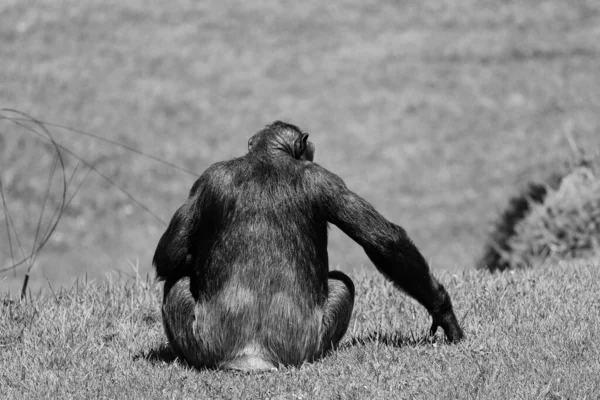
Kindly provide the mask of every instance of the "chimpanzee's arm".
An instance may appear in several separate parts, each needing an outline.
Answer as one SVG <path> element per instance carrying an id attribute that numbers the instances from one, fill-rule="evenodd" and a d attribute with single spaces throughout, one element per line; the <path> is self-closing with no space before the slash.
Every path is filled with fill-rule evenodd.
<path id="1" fill-rule="evenodd" d="M 203 176 L 196 181 L 191 190 L 187 200 L 175 213 L 169 224 L 167 229 L 160 239 L 153 258 L 153 264 L 156 269 L 157 277 L 162 280 L 169 278 L 176 278 L 188 275 L 191 261 L 189 257 L 190 253 L 190 247 L 192 236 L 201 222 L 201 211 L 203 190 L 206 184 Z"/>
<path id="2" fill-rule="evenodd" d="M 315 165 L 314 169 L 309 175 L 313 185 L 317 188 L 321 203 L 325 205 L 325 212 L 329 222 L 334 224 L 355 241 L 361 245 L 378 270 L 388 278 L 398 287 L 421 303 L 433 317 L 432 335 L 440 325 L 450 341 L 458 341 L 464 336 L 455 316 L 450 298 L 444 287 L 433 276 L 426 261 L 403 228 L 388 221 L 365 200 L 348 189 L 338 176 Z"/>

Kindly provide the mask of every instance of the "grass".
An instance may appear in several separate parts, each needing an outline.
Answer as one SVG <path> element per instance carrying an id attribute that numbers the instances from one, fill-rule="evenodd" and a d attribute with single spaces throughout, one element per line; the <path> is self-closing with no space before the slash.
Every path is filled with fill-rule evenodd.
<path id="1" fill-rule="evenodd" d="M 490 223 L 519 183 L 545 174 L 569 154 L 565 133 L 572 134 L 583 149 L 598 150 L 600 91 L 600 4 L 595 0 L 518 2 L 431 0 L 414 3 L 379 1 L 322 2 L 314 0 L 293 3 L 276 1 L 239 2 L 234 6 L 217 1 L 179 1 L 166 3 L 89 1 L 29 2 L 10 0 L 0 4 L 0 107 L 17 108 L 44 120 L 91 132 L 161 157 L 200 173 L 214 162 L 244 154 L 249 135 L 276 118 L 290 121 L 309 131 L 317 147 L 316 160 L 345 179 L 348 186 L 371 201 L 387 217 L 405 227 L 435 268 L 456 271 L 473 266 Z M 150 271 L 150 257 L 164 227 L 100 177 L 90 173 L 31 272 L 31 288 L 68 285 L 85 274 L 101 279 L 109 270 L 127 271 L 138 259 L 143 273 Z M 166 221 L 182 202 L 194 179 L 122 149 L 59 129 L 52 129 L 57 139 L 128 190 Z M 17 127 L 0 120 L 0 175 L 14 183 L 5 188 L 24 242 L 32 237 L 27 225 L 35 223 L 47 176 L 54 155 Z M 371 265 L 361 248 L 333 229 L 330 244 L 331 265 L 349 271 Z M 0 277 L 0 292 L 19 290 L 23 281 L 23 268 Z M 10 261 L 4 227 L 0 231 L 0 269 Z M 67 163 L 71 171 L 78 162 L 70 157 Z"/>
<path id="2" fill-rule="evenodd" d="M 0 397 L 13 399 L 46 398 L 99 398 L 332 399 L 387 399 L 391 398 L 504 399 L 510 398 L 571 399 L 595 399 L 600 389 L 600 346 L 597 339 L 600 323 L 599 296 L 600 264 L 597 260 L 560 264 L 501 274 L 473 271 L 440 274 L 440 278 L 449 289 L 468 338 L 456 346 L 445 344 L 439 331 L 435 341 L 427 340 L 425 335 L 430 321 L 424 310 L 400 294 L 378 276 L 363 274 L 354 277 L 357 284 L 357 302 L 349 330 L 339 350 L 318 362 L 272 373 L 254 374 L 191 369 L 173 358 L 165 342 L 159 311 L 160 288 L 148 279 L 118 279 L 100 282 L 81 282 L 68 288 L 50 291 L 22 302 L 5 295 L 0 313 Z"/>

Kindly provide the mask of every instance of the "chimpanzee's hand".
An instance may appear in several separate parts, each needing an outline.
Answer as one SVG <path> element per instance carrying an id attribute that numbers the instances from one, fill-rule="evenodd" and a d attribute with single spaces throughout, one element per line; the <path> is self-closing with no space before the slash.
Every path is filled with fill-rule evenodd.
<path id="1" fill-rule="evenodd" d="M 430 331 L 430 335 L 433 336 L 436 332 L 438 327 L 442 327 L 449 342 L 456 343 L 464 338 L 464 333 L 459 325 L 457 320 L 451 308 L 450 310 L 441 315 L 437 315 L 433 316 L 433 320 L 432 325 Z"/>

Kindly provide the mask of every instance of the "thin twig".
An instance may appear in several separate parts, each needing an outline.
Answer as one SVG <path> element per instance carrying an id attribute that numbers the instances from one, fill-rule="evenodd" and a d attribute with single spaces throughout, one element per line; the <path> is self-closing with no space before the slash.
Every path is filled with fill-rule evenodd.
<path id="1" fill-rule="evenodd" d="M 91 133 L 82 130 L 76 129 L 63 125 L 40 120 L 37 121 L 47 126 L 63 129 L 66 131 L 94 138 L 94 139 L 120 147 L 139 155 L 141 155 L 159 163 L 191 175 L 196 177 L 199 175 L 195 172 L 150 154 L 141 151 L 128 145 Z M 17 110 L 6 108 L 0 109 L 0 110 L 1 111 L 19 113 L 22 113 Z M 27 121 L 27 118 L 16 118 L 16 120 L 22 120 Z M 0 115 L 0 119 L 12 119 L 10 118 L 4 117 Z"/>
<path id="2" fill-rule="evenodd" d="M 166 225 L 166 222 L 153 212 L 146 206 L 133 197 L 129 192 L 120 186 L 112 179 L 97 169 L 94 164 L 93 164 L 76 154 L 71 150 L 63 145 L 57 143 L 57 146 L 65 151 L 74 157 L 85 165 L 93 170 L 100 176 L 118 189 L 124 194 L 133 202 L 153 217 L 164 225 Z M 49 139 L 45 137 L 38 132 L 26 126 L 21 124 L 17 121 L 14 121 L 14 123 L 25 128 L 45 140 Z"/>
<path id="3" fill-rule="evenodd" d="M 38 132 L 34 129 L 17 121 L 12 121 L 16 124 L 23 127 L 50 142 L 56 150 L 56 157 L 61 167 L 63 182 L 61 201 L 57 207 L 59 211 L 54 221 L 51 220 L 49 224 L 50 228 L 46 230 L 47 234 L 42 237 L 38 245 L 34 242 L 30 255 L 19 262 L 15 263 L 13 258 L 13 266 L 0 270 L 0 273 L 17 267 L 25 262 L 29 262 L 28 270 L 22 292 L 23 294 L 26 289 L 28 278 L 28 274 L 33 264 L 36 254 L 38 254 L 47 242 L 54 231 L 62 215 L 66 199 L 67 188 L 66 167 L 60 150 L 60 146 L 56 141 L 50 131 L 41 124 L 34 118 L 22 112 L 16 112 L 21 115 L 30 119 L 30 122 L 32 122 L 42 129 L 46 136 Z M 15 228 L 9 213 L 6 213 L 9 223 L 12 223 L 13 229 L 18 240 Z M 4 210 L 7 210 L 6 205 Z M 39 226 L 36 228 L 39 230 Z M 45 198 L 44 205 L 46 200 Z"/>

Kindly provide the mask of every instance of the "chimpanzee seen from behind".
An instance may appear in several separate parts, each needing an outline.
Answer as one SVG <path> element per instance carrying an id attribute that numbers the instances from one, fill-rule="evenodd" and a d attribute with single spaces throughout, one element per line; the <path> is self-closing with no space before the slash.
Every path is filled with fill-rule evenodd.
<path id="1" fill-rule="evenodd" d="M 338 271 L 329 272 L 327 246 L 328 223 L 333 223 L 361 246 L 378 269 L 399 288 L 420 302 L 433 317 L 432 334 L 441 326 L 450 341 L 458 341 L 464 336 L 454 314 L 449 294 L 432 275 L 426 261 L 401 227 L 388 221 L 366 201 L 348 189 L 339 177 L 313 162 L 314 146 L 297 126 L 277 121 L 255 134 L 249 141 L 249 151 L 245 156 L 210 166 L 194 184 L 187 201 L 176 212 L 159 242 L 153 260 L 158 278 L 165 281 L 162 312 L 165 331 L 171 345 L 178 356 L 195 366 L 247 370 L 271 369 L 281 365 L 298 365 L 318 358 L 339 343 L 347 329 L 354 302 L 354 285 L 349 277 Z"/>

